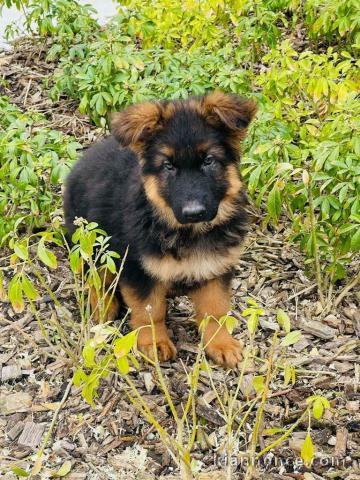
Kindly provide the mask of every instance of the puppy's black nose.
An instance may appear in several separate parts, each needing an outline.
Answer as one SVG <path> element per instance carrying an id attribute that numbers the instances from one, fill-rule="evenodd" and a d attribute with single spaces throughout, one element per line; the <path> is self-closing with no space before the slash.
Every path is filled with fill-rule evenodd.
<path id="1" fill-rule="evenodd" d="M 183 207 L 182 212 L 183 216 L 187 222 L 192 222 L 201 221 L 206 211 L 206 208 L 200 202 L 196 201 L 190 201 Z"/>

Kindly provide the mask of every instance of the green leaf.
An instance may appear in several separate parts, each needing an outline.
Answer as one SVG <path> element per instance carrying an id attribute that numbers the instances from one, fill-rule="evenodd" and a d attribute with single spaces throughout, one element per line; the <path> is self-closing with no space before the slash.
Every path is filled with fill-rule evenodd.
<path id="1" fill-rule="evenodd" d="M 301 331 L 293 331 L 289 333 L 288 333 L 281 342 L 281 346 L 285 347 L 288 346 L 292 345 L 296 343 L 300 340 L 302 333 L 301 335 Z"/>
<path id="2" fill-rule="evenodd" d="M 321 207 L 322 217 L 323 219 L 327 219 L 329 217 L 330 209 L 330 203 L 328 199 L 328 198 L 325 197 L 321 203 Z"/>
<path id="3" fill-rule="evenodd" d="M 358 230 L 352 235 L 351 242 L 351 249 L 354 251 L 356 251 L 360 250 L 360 228 L 358 228 Z"/>
<path id="4" fill-rule="evenodd" d="M 138 370 L 140 369 L 140 365 L 138 361 L 135 356 L 134 356 L 130 354 L 129 354 L 127 358 L 131 361 L 137 371 Z"/>
<path id="5" fill-rule="evenodd" d="M 95 348 L 92 340 L 88 340 L 85 344 L 83 348 L 82 355 L 84 359 L 84 365 L 89 368 L 94 366 L 96 365 L 94 360 L 95 358 Z"/>
<path id="6" fill-rule="evenodd" d="M 95 371 L 90 374 L 82 391 L 82 395 L 85 400 L 93 407 L 95 406 L 94 401 L 94 397 L 95 397 L 97 393 L 97 389 L 99 385 L 99 377 Z"/>
<path id="7" fill-rule="evenodd" d="M 281 196 L 280 191 L 276 184 L 275 184 L 271 191 L 270 191 L 267 202 L 267 207 L 269 215 L 276 223 L 279 218 L 281 213 L 282 204 L 281 201 Z"/>
<path id="8" fill-rule="evenodd" d="M 16 255 L 23 260 L 27 260 L 28 258 L 28 252 L 27 243 L 23 242 L 15 242 L 14 246 L 13 248 Z"/>
<path id="9" fill-rule="evenodd" d="M 80 251 L 85 260 L 88 260 L 91 256 L 92 258 L 94 245 L 96 238 L 96 232 L 93 232 L 94 234 L 88 232 L 79 237 L 80 249 Z"/>
<path id="10" fill-rule="evenodd" d="M 232 316 L 228 315 L 225 315 L 219 319 L 219 323 L 222 325 L 226 325 L 225 326 L 229 333 L 232 333 L 235 327 L 237 326 L 238 322 L 236 318 Z"/>
<path id="11" fill-rule="evenodd" d="M 248 297 L 247 299 L 246 297 L 246 303 L 249 305 L 256 307 L 258 307 L 258 303 L 252 298 Z"/>
<path id="12" fill-rule="evenodd" d="M 55 472 L 51 474 L 51 477 L 56 478 L 65 476 L 71 471 L 72 465 L 71 461 L 65 461 L 61 467 Z"/>
<path id="13" fill-rule="evenodd" d="M 29 475 L 29 473 L 20 467 L 16 466 L 11 466 L 10 468 L 12 472 L 16 475 L 20 477 L 28 477 Z"/>
<path id="14" fill-rule="evenodd" d="M 256 392 L 259 393 L 263 390 L 264 386 L 264 382 L 265 380 L 264 376 L 255 376 L 253 379 L 253 386 Z"/>
<path id="15" fill-rule="evenodd" d="M 254 154 L 258 155 L 262 154 L 266 152 L 272 148 L 273 144 L 269 142 L 267 143 L 257 145 L 254 151 Z"/>
<path id="16" fill-rule="evenodd" d="M 294 168 L 292 164 L 288 162 L 282 162 L 278 164 L 277 163 L 276 170 L 276 174 L 278 175 L 283 172 L 293 170 Z"/>
<path id="17" fill-rule="evenodd" d="M 109 256 L 107 256 L 106 259 L 106 266 L 110 273 L 115 274 L 116 274 L 116 266 L 114 260 Z"/>
<path id="18" fill-rule="evenodd" d="M 257 328 L 258 322 L 258 317 L 255 311 L 249 317 L 247 322 L 247 326 L 250 333 L 253 334 L 255 333 Z"/>
<path id="19" fill-rule="evenodd" d="M 99 115 L 104 115 L 106 112 L 106 106 L 103 98 L 101 94 L 98 94 L 98 96 L 96 102 L 96 110 Z"/>
<path id="20" fill-rule="evenodd" d="M 37 250 L 37 254 L 40 260 L 47 266 L 54 269 L 57 268 L 57 259 L 55 255 L 48 249 L 45 246 L 45 240 L 43 237 L 39 242 Z"/>
<path id="21" fill-rule="evenodd" d="M 126 356 L 135 345 L 136 340 L 137 336 L 137 331 L 135 330 L 119 339 L 115 340 L 114 345 L 114 354 L 117 359 L 121 358 Z"/>
<path id="22" fill-rule="evenodd" d="M 339 234 L 341 235 L 345 233 L 347 233 L 356 228 L 358 228 L 358 226 L 354 224 L 349 224 L 347 223 L 343 225 L 339 228 Z"/>
<path id="23" fill-rule="evenodd" d="M 314 419 L 315 417 L 318 421 L 322 417 L 324 409 L 323 403 L 321 399 L 322 398 L 318 398 L 314 401 L 313 406 L 313 411 Z"/>
<path id="24" fill-rule="evenodd" d="M 259 165 L 252 171 L 249 177 L 248 183 L 248 187 L 250 192 L 254 193 L 258 185 L 260 177 L 262 170 L 261 166 Z"/>
<path id="25" fill-rule="evenodd" d="M 280 327 L 287 333 L 289 333 L 291 328 L 290 318 L 289 317 L 286 312 L 281 309 L 278 309 L 277 312 L 277 320 Z"/>
<path id="26" fill-rule="evenodd" d="M 129 372 L 129 362 L 126 356 L 122 356 L 124 357 L 119 358 L 116 360 L 116 364 L 118 369 L 123 375 L 127 375 Z"/>
<path id="27" fill-rule="evenodd" d="M 286 365 L 284 371 L 284 385 L 287 386 L 289 384 L 292 377 L 292 366 L 288 365 Z"/>
<path id="28" fill-rule="evenodd" d="M 301 449 L 301 457 L 305 465 L 310 467 L 314 458 L 315 451 L 314 450 L 314 446 L 309 432 L 307 434 Z"/>
<path id="29" fill-rule="evenodd" d="M 9 300 L 15 312 L 16 313 L 20 313 L 24 310 L 25 306 L 22 291 L 22 284 L 20 274 L 16 274 L 10 282 L 8 288 L 8 294 Z"/>
<path id="30" fill-rule="evenodd" d="M 7 297 L 5 288 L 4 279 L 3 271 L 1 269 L 0 271 L 0 301 L 5 302 Z"/>
<path id="31" fill-rule="evenodd" d="M 79 250 L 78 248 L 75 250 L 71 251 L 70 256 L 70 267 L 73 273 L 80 273 L 81 271 L 81 259 Z"/>
<path id="32" fill-rule="evenodd" d="M 76 387 L 79 387 L 82 383 L 86 381 L 87 377 L 87 376 L 81 368 L 78 368 L 74 373 L 73 378 L 73 382 Z"/>
<path id="33" fill-rule="evenodd" d="M 211 374 L 211 366 L 209 364 L 206 360 L 206 359 L 202 361 L 199 366 L 199 370 L 209 374 Z"/>
<path id="34" fill-rule="evenodd" d="M 85 114 L 87 111 L 87 107 L 89 103 L 87 95 L 84 95 L 81 100 L 78 108 L 80 113 L 83 114 Z"/>
<path id="35" fill-rule="evenodd" d="M 313 137 L 317 137 L 319 131 L 318 130 L 315 126 L 307 124 L 306 127 L 310 133 Z"/>
<path id="36" fill-rule="evenodd" d="M 36 459 L 34 464 L 32 467 L 31 472 L 31 476 L 38 475 L 42 468 L 44 458 L 42 454 L 40 454 Z"/>
<path id="37" fill-rule="evenodd" d="M 209 323 L 211 319 L 210 315 L 202 319 L 199 325 L 199 329 L 200 333 L 203 333 L 205 329 Z"/>
<path id="38" fill-rule="evenodd" d="M 39 296 L 38 292 L 34 286 L 31 282 L 26 276 L 27 275 L 23 274 L 22 279 L 22 287 L 23 291 L 29 300 L 36 300 Z"/>

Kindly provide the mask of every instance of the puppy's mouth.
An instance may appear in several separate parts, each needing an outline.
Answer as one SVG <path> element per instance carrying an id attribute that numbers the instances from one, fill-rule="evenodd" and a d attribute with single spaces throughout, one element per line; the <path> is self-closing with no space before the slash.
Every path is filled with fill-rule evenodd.
<path id="1" fill-rule="evenodd" d="M 216 218 L 216 214 L 215 216 L 209 217 L 202 219 L 185 220 L 181 218 L 176 217 L 177 221 L 182 225 L 185 226 L 189 226 L 203 224 L 209 224 Z"/>

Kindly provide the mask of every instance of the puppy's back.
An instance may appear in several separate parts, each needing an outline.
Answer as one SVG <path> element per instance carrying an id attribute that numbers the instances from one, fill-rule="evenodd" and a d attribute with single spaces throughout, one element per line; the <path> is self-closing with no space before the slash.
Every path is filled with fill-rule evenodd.
<path id="1" fill-rule="evenodd" d="M 96 144 L 88 149 L 74 167 L 67 179 L 65 187 L 64 200 L 65 223 L 70 237 L 75 229 L 73 222 L 76 217 L 82 217 L 90 221 L 96 221 L 105 231 L 116 206 L 120 207 L 123 202 L 129 180 L 138 168 L 138 164 L 134 154 L 128 149 L 124 149 L 114 137 L 111 136 L 101 142 Z"/>

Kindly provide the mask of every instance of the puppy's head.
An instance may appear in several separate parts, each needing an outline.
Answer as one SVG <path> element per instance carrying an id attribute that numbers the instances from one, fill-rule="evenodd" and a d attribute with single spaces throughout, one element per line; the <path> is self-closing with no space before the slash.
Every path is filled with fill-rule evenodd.
<path id="1" fill-rule="evenodd" d="M 112 133 L 124 147 L 128 147 L 137 153 L 142 166 L 142 172 L 145 191 L 148 198 L 165 221 L 175 227 L 184 226 L 204 222 L 220 222 L 231 214 L 231 206 L 242 188 L 237 165 L 239 158 L 240 141 L 245 137 L 248 126 L 256 112 L 256 104 L 251 100 L 247 100 L 232 94 L 214 92 L 204 96 L 174 101 L 146 102 L 128 107 L 124 111 L 114 114 L 112 121 Z"/>

